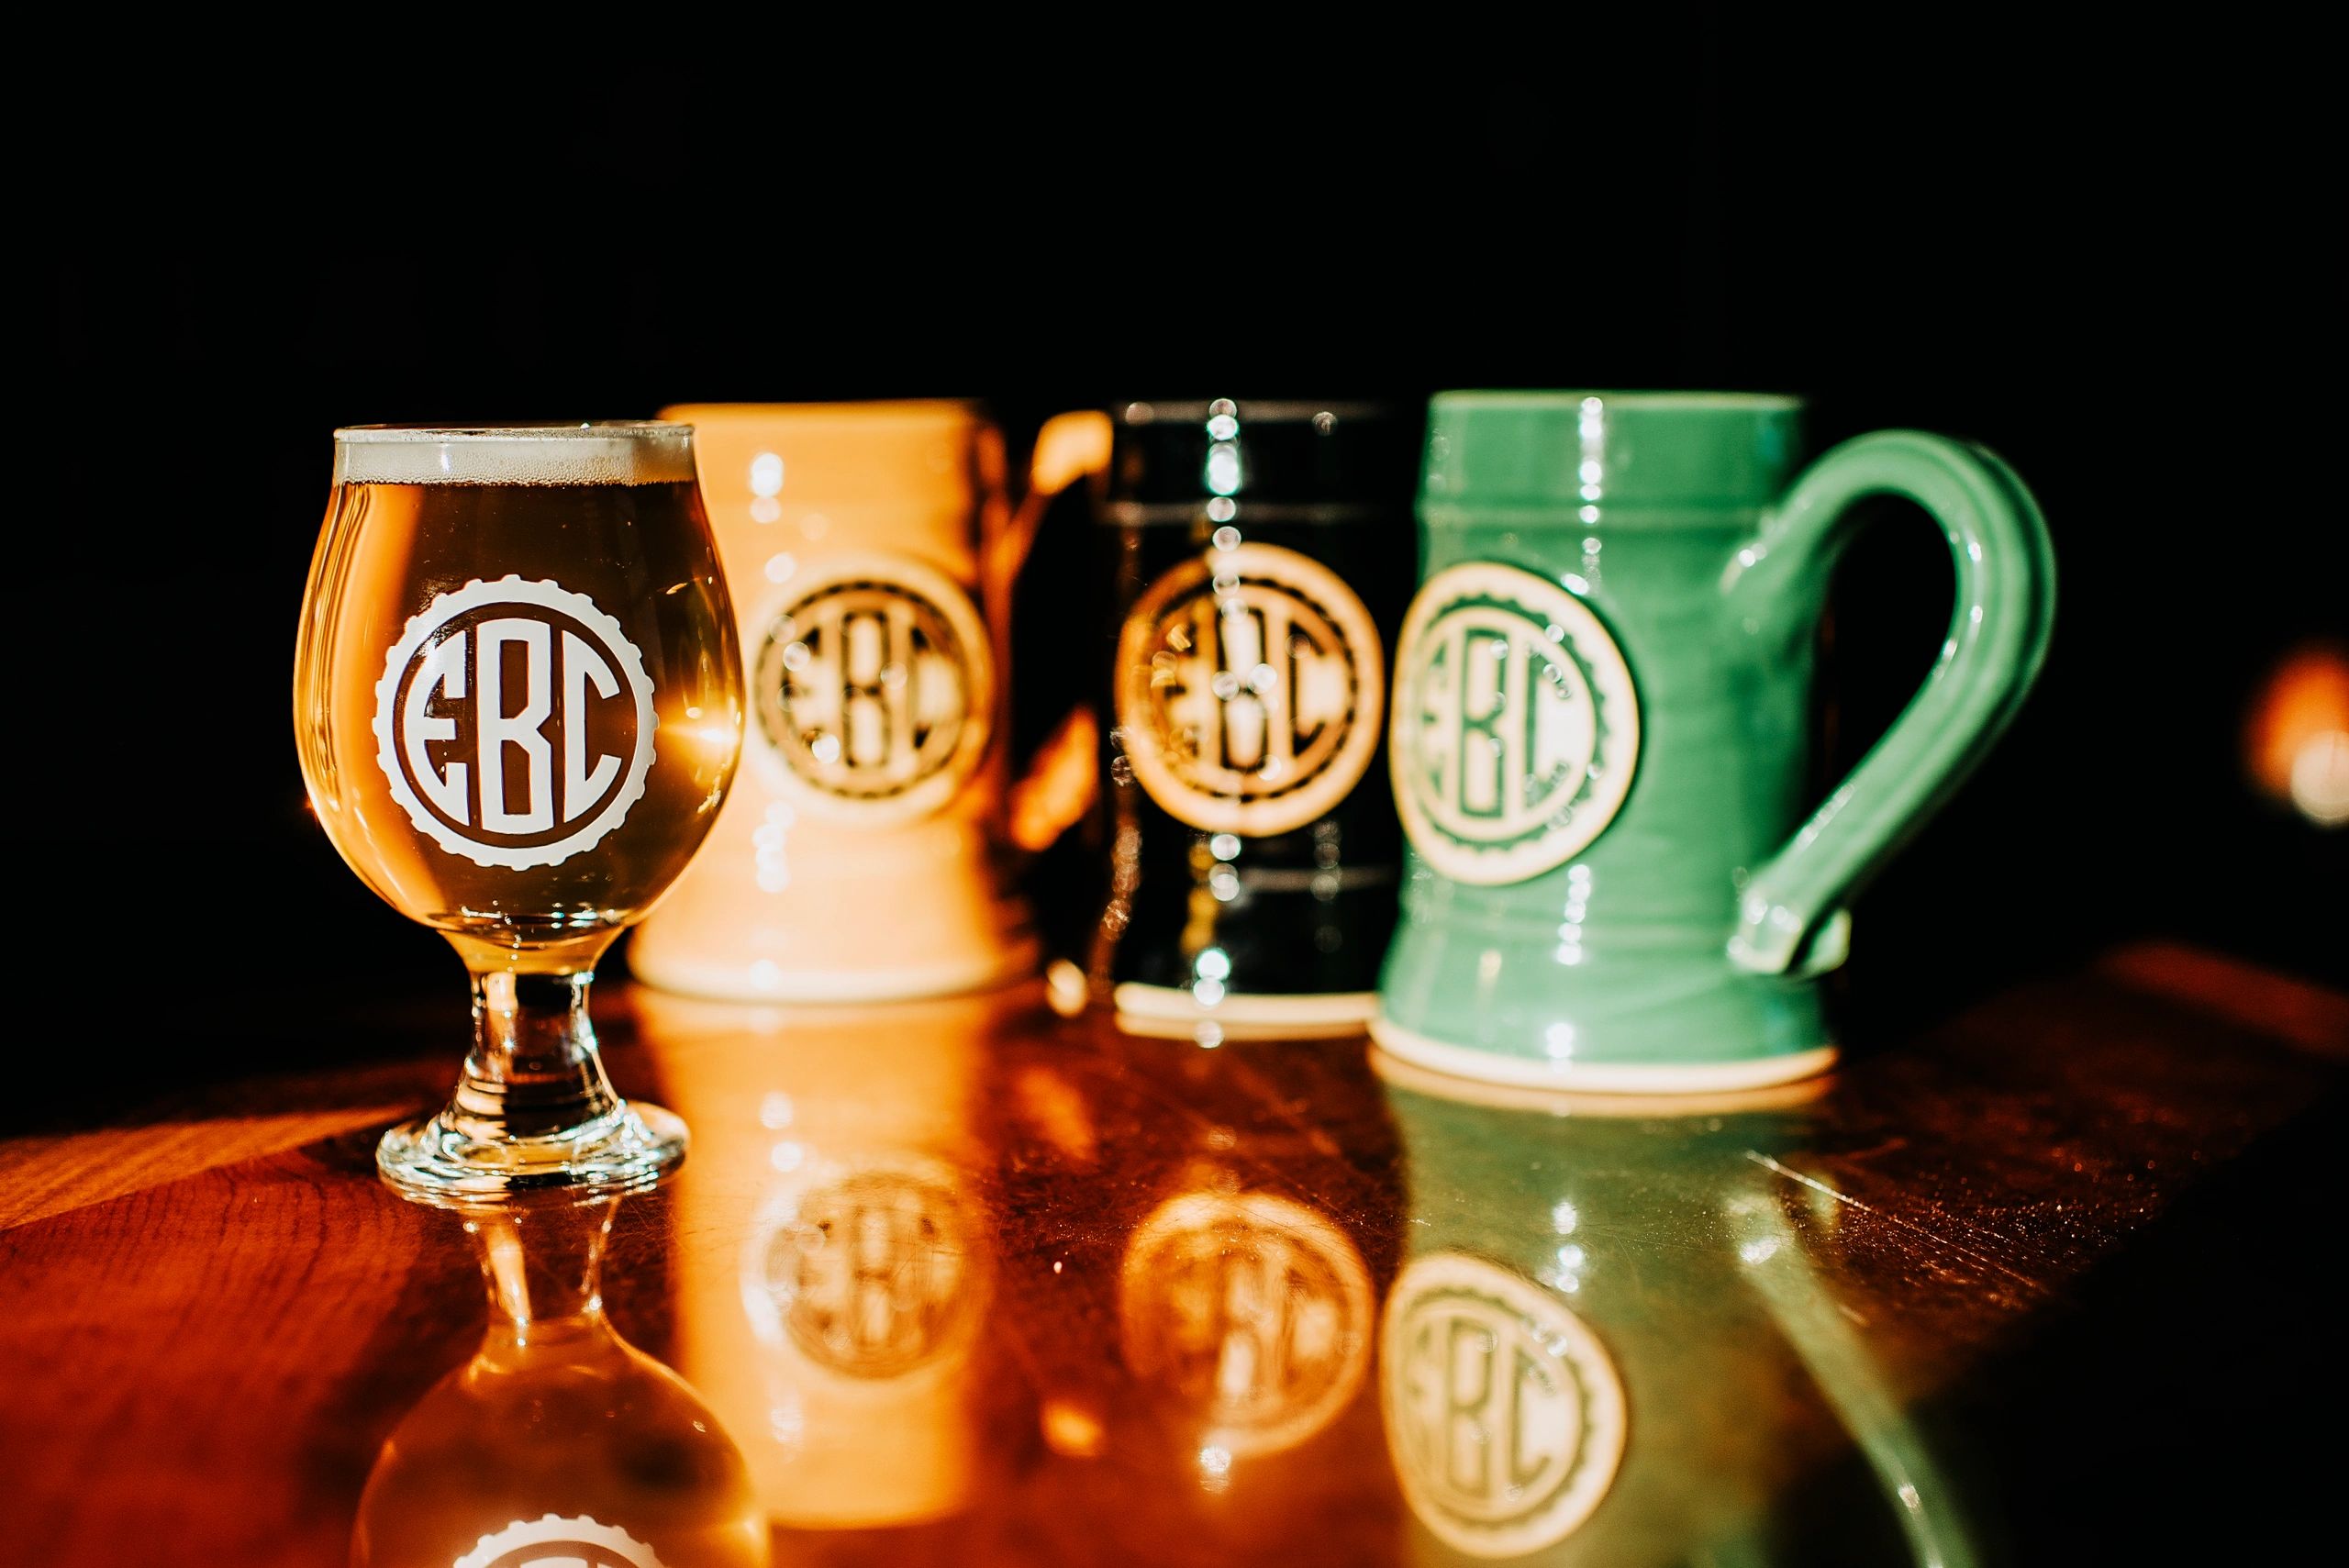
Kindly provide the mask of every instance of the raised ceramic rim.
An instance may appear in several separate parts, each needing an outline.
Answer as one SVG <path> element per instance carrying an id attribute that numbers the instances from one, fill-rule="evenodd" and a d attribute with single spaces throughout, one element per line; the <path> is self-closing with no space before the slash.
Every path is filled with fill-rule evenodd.
<path id="1" fill-rule="evenodd" d="M 1209 417 L 1209 409 L 1218 402 L 1232 402 L 1242 428 L 1252 424 L 1306 422 L 1326 412 L 1338 421 L 1403 418 L 1409 411 L 1404 405 L 1357 400 L 1327 402 L 1235 399 L 1162 401 L 1146 398 L 1121 399 L 1108 406 L 1111 419 L 1119 426 L 1145 428 L 1157 424 L 1199 423 Z"/>
<path id="2" fill-rule="evenodd" d="M 786 426 L 796 428 L 826 425 L 977 427 L 987 422 L 983 406 L 977 400 L 950 398 L 910 398 L 830 402 L 680 402 L 661 408 L 662 418 L 714 426 Z"/>
<path id="3" fill-rule="evenodd" d="M 1405 1059 L 1375 1043 L 1367 1054 L 1373 1072 L 1385 1083 L 1426 1097 L 1480 1107 L 1608 1119 L 1686 1118 L 1781 1112 L 1810 1106 L 1822 1099 L 1837 1081 L 1831 1071 L 1757 1088 L 1662 1093 L 1598 1092 L 1465 1078 Z"/>
<path id="4" fill-rule="evenodd" d="M 1189 990 L 1128 982 L 1113 987 L 1113 1002 L 1120 1017 L 1163 1021 L 1212 1022 L 1260 1027 L 1344 1025 L 1358 1029 L 1375 1013 L 1376 992 L 1289 993 L 1228 993 L 1213 1006 L 1203 1006 Z"/>
<path id="5" fill-rule="evenodd" d="M 1598 388 L 1576 390 L 1471 390 L 1439 392 L 1431 402 L 1445 406 L 1543 407 L 1572 407 L 1593 398 L 1610 407 L 1765 412 L 1801 409 L 1805 400 L 1798 396 L 1780 394 L 1706 391 L 1614 391 Z"/>
<path id="6" fill-rule="evenodd" d="M 1381 1050 L 1405 1062 L 1473 1082 L 1606 1094 L 1653 1095 L 1711 1094 L 1759 1088 L 1809 1077 L 1832 1068 L 1840 1053 L 1836 1045 L 1823 1045 L 1806 1051 L 1721 1063 L 1635 1063 L 1545 1061 L 1452 1044 L 1430 1039 L 1381 1017 L 1370 1020 L 1369 1033 Z"/>

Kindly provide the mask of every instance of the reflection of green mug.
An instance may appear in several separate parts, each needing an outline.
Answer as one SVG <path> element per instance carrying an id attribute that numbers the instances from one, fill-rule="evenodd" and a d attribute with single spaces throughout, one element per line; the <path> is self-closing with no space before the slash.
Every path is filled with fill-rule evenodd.
<path id="1" fill-rule="evenodd" d="M 2040 666 L 2053 614 L 2054 566 L 2043 522 L 2016 475 L 1988 451 L 1916 432 L 1880 432 L 1842 444 L 1800 473 L 1800 404 L 1789 398 L 1709 394 L 1447 393 L 1433 400 L 1421 499 L 1422 583 L 1397 647 L 1389 754 L 1412 855 L 1374 1033 L 1395 1056 L 1475 1078 L 1604 1091 L 1724 1090 L 1820 1072 L 1833 1059 L 1812 979 L 1843 957 L 1851 894 L 1947 795 L 2010 717 Z M 1927 683 L 1880 742 L 1806 822 L 1801 817 L 1813 628 L 1852 503 L 1878 493 L 1908 496 L 1935 518 L 1951 544 L 1957 592 L 1948 639 Z"/>
<path id="2" fill-rule="evenodd" d="M 1866 1342 L 1842 1316 L 1837 1206 L 1807 1211 L 1807 1190 L 1776 1175 L 1774 1157 L 1809 1141 L 1826 1080 L 1712 1096 L 1577 1095 L 1470 1084 L 1376 1057 L 1407 1151 L 1409 1252 L 1382 1310 L 1378 1379 L 1390 1458 L 1416 1525 L 1406 1558 L 1427 1568 L 1500 1559 L 1558 1568 L 1901 1561 L 1900 1534 L 1915 1562 L 1957 1568 L 1973 1561 L 1965 1506 Z M 1865 1468 L 1841 1462 L 1857 1447 Z"/>

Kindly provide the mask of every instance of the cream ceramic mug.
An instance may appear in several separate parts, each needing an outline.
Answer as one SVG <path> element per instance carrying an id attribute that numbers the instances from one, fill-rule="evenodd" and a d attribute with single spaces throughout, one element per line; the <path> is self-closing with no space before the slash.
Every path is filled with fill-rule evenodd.
<path id="1" fill-rule="evenodd" d="M 750 711 L 738 783 L 702 852 L 632 940 L 629 963 L 640 979 L 666 989 L 720 998 L 842 1003 L 947 994 L 991 986 L 1029 972 L 1036 959 L 1029 916 L 1007 878 L 1001 837 L 1006 785 L 1001 728 L 1008 596 L 1028 532 L 1008 501 L 1002 437 L 977 407 L 959 401 L 900 401 L 852 404 L 683 405 L 662 416 L 696 427 L 702 488 L 735 599 Z"/>

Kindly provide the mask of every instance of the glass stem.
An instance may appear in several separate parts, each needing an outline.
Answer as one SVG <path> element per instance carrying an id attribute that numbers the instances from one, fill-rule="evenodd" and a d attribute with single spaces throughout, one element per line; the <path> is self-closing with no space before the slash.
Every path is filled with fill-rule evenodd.
<path id="1" fill-rule="evenodd" d="M 575 1134 L 585 1126 L 599 1129 L 622 1107 L 601 1062 L 587 1005 L 593 971 L 555 974 L 474 969 L 472 975 L 474 1038 L 454 1100 L 442 1120 L 470 1138 L 506 1140 Z"/>

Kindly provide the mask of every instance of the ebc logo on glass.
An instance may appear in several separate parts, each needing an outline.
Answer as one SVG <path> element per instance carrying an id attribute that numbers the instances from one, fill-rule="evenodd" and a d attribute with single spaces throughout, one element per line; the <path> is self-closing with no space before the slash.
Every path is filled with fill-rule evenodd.
<path id="1" fill-rule="evenodd" d="M 585 1516 L 563 1517 L 549 1514 L 536 1520 L 518 1520 L 483 1538 L 452 1568 L 664 1568 L 661 1560 L 649 1545 L 625 1531 Z"/>
<path id="2" fill-rule="evenodd" d="M 508 577 L 438 595 L 386 654 L 373 716 L 378 763 L 413 825 L 449 852 L 484 865 L 520 869 L 556 864 L 592 847 L 622 823 L 642 793 L 654 753 L 653 687 L 638 649 L 592 599 L 553 583 Z"/>

